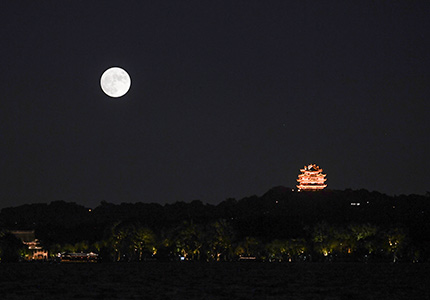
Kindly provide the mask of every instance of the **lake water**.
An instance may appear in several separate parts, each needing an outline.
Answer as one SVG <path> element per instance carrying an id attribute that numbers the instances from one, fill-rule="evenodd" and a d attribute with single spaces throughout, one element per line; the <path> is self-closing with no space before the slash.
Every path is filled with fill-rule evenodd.
<path id="1" fill-rule="evenodd" d="M 310 299 L 364 299 L 430 299 L 430 264 L 381 264 L 347 263 L 262 263 L 255 262 L 217 263 L 177 262 L 168 263 L 148 262 L 139 263 L 87 264 L 83 263 L 67 264 L 22 263 L 18 264 L 0 264 L 0 299 Z"/>

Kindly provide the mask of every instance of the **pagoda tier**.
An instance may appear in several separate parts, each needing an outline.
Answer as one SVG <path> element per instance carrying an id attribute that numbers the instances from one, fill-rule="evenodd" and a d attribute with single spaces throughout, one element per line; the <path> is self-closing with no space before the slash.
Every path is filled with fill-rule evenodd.
<path id="1" fill-rule="evenodd" d="M 323 170 L 319 168 L 316 164 L 312 164 L 307 166 L 300 170 L 302 174 L 299 174 L 297 181 L 300 183 L 297 185 L 298 191 L 307 190 L 311 191 L 315 191 L 324 189 L 327 185 L 325 184 L 326 178 L 326 174 L 322 174 Z"/>

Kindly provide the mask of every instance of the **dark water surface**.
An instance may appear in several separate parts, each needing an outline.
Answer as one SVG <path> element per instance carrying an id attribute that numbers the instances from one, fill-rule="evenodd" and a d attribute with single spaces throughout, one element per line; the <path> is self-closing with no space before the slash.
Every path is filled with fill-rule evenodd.
<path id="1" fill-rule="evenodd" d="M 0 299 L 310 299 L 379 299 L 430 299 L 430 264 L 365 264 L 343 263 L 212 263 L 160 263 L 152 262 L 148 263 L 84 264 L 44 264 L 40 263 L 0 264 Z"/>

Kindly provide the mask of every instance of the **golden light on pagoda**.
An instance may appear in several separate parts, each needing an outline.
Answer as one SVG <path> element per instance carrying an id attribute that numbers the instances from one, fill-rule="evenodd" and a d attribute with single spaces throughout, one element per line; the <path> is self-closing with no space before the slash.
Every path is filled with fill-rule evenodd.
<path id="1" fill-rule="evenodd" d="M 316 164 L 311 164 L 299 170 L 302 172 L 298 176 L 297 180 L 299 184 L 297 185 L 298 191 L 306 190 L 307 191 L 315 191 L 324 189 L 327 185 L 325 184 L 326 178 L 326 174 L 322 174 L 323 170 L 319 168 Z"/>

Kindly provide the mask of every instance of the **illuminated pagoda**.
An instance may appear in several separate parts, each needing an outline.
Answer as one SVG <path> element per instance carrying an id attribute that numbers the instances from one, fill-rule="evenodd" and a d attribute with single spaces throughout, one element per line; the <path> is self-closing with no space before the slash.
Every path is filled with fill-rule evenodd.
<path id="1" fill-rule="evenodd" d="M 315 163 L 310 165 L 306 166 L 302 169 L 300 169 L 301 173 L 298 177 L 297 181 L 300 183 L 297 185 L 298 191 L 315 191 L 324 189 L 327 185 L 325 184 L 326 178 L 326 174 L 322 174 L 323 170 L 318 167 Z"/>

